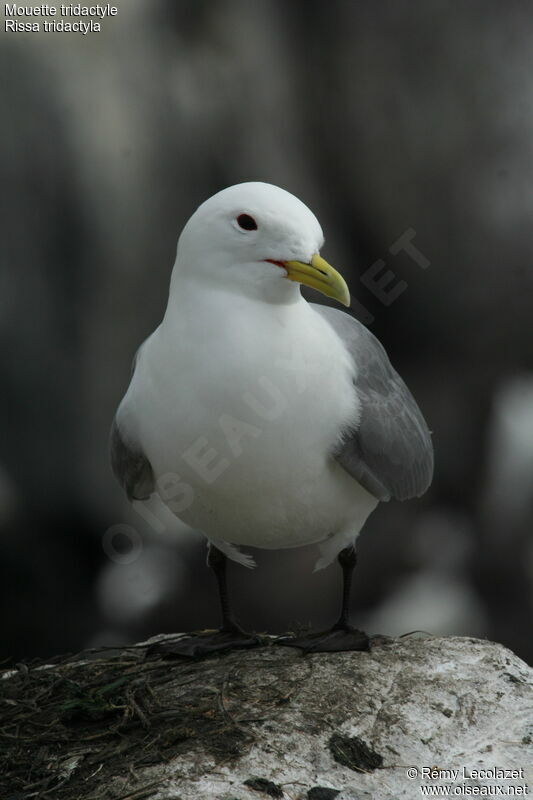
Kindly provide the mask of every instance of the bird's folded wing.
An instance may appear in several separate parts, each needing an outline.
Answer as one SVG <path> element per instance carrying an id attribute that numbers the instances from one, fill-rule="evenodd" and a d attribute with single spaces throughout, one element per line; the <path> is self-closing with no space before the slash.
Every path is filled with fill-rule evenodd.
<path id="1" fill-rule="evenodd" d="M 433 472 L 433 451 L 430 433 L 422 414 L 408 388 L 392 366 L 383 347 L 367 328 L 344 312 L 313 304 L 314 310 L 327 320 L 343 342 L 355 363 L 354 388 L 361 402 L 361 414 L 359 422 L 346 436 L 334 455 L 337 461 L 366 489 L 380 500 L 388 500 L 392 497 L 401 500 L 422 495 L 431 483 Z"/>
<path id="2" fill-rule="evenodd" d="M 110 435 L 110 455 L 112 468 L 116 478 L 126 492 L 129 499 L 146 500 L 155 490 L 155 483 L 151 464 L 144 454 L 140 445 L 130 431 L 121 428 L 118 419 L 120 408 L 113 420 Z M 138 349 L 133 359 L 131 372 L 132 378 L 135 372 L 136 365 L 146 340 Z"/>
<path id="3" fill-rule="evenodd" d="M 130 500 L 136 499 L 141 500 L 148 499 L 155 489 L 154 478 L 151 465 L 139 445 L 121 431 L 116 415 L 111 428 L 110 441 L 110 453 L 113 472 Z"/>

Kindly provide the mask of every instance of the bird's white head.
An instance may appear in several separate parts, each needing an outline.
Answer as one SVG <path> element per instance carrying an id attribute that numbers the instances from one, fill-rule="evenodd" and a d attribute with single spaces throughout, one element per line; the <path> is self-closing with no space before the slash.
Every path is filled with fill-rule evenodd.
<path id="1" fill-rule="evenodd" d="M 348 306 L 350 302 L 349 291 L 343 278 L 319 254 L 324 238 L 320 225 L 314 214 L 297 198 L 283 189 L 262 182 L 250 182 L 232 186 L 221 191 L 204 202 L 189 219 L 179 239 L 171 292 L 177 292 L 184 281 L 207 282 L 212 287 L 218 287 L 269 302 L 293 302 L 299 298 L 299 284 L 305 284 Z"/>

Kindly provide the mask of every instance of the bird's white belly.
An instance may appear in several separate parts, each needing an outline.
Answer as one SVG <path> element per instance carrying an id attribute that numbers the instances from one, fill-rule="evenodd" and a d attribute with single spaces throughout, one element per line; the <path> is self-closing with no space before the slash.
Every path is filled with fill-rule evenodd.
<path id="1" fill-rule="evenodd" d="M 351 526 L 356 534 L 376 502 L 330 457 L 341 431 L 358 419 L 357 398 L 353 390 L 353 366 L 333 331 L 302 301 L 302 313 L 280 318 L 271 309 L 256 318 L 252 332 L 239 326 L 238 316 L 215 332 L 202 330 L 206 343 L 201 363 L 175 335 L 171 360 L 166 340 L 154 338 L 137 370 L 144 390 L 129 406 L 137 409 L 140 440 L 154 470 L 158 491 L 169 507 L 186 523 L 203 531 L 208 537 L 265 548 L 291 547 L 319 541 Z M 157 359 L 157 348 L 166 348 L 165 358 Z M 166 363 L 164 371 L 157 365 Z"/>

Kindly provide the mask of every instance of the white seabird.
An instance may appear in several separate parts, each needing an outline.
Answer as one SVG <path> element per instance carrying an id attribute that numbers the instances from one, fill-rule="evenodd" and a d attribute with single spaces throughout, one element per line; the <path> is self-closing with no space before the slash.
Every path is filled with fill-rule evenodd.
<path id="1" fill-rule="evenodd" d="M 255 563 L 240 547 L 285 548 L 317 543 L 320 555 L 315 568 L 324 568 L 337 557 L 344 571 L 342 614 L 331 631 L 285 642 L 310 650 L 366 649 L 368 637 L 348 624 L 349 595 L 357 535 L 378 502 L 423 495 L 433 476 L 433 455 L 430 434 L 418 406 L 376 338 L 362 324 L 344 312 L 307 302 L 300 293 L 301 283 L 349 306 L 350 296 L 344 279 L 318 254 L 325 240 L 318 220 L 302 202 L 288 192 L 266 183 L 251 182 L 229 187 L 204 202 L 191 217 L 180 236 L 164 320 L 137 352 L 131 383 L 114 419 L 111 437 L 111 455 L 114 472 L 130 499 L 145 499 L 155 491 L 181 520 L 204 533 L 210 543 L 208 562 L 214 569 L 219 583 L 223 621 L 220 633 L 183 638 L 176 651 L 191 656 L 228 646 L 251 646 L 258 639 L 240 630 L 229 608 L 225 579 L 226 557 L 250 567 Z"/>

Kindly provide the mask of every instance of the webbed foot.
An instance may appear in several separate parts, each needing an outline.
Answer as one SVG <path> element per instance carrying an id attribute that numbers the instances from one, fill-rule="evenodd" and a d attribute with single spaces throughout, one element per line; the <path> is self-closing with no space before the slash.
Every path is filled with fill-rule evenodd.
<path id="1" fill-rule="evenodd" d="M 367 634 L 350 626 L 335 626 L 328 630 L 295 637 L 283 637 L 276 640 L 276 645 L 300 648 L 306 653 L 317 652 L 367 651 L 370 649 L 370 641 Z"/>
<path id="2" fill-rule="evenodd" d="M 196 632 L 182 635 L 176 638 L 155 643 L 147 649 L 147 655 L 159 655 L 165 658 L 181 657 L 190 658 L 200 658 L 215 653 L 234 649 L 251 648 L 262 645 L 260 637 L 243 631 L 236 626 L 234 629 Z"/>

